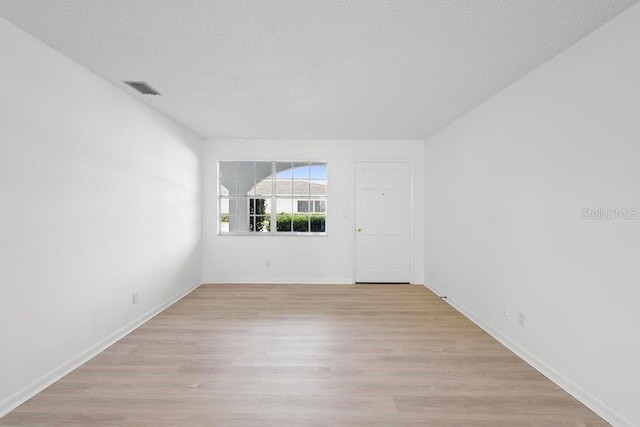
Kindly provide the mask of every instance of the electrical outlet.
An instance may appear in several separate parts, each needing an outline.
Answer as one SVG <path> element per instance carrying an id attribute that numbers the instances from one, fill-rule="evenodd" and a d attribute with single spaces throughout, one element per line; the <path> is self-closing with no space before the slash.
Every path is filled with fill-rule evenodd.
<path id="1" fill-rule="evenodd" d="M 269 267 L 267 268 L 271 267 L 271 260 L 267 260 L 266 263 L 266 267 Z"/>
<path id="2" fill-rule="evenodd" d="M 519 312 L 518 319 L 518 323 L 521 327 L 525 327 L 525 314 L 521 312 Z"/>
<path id="3" fill-rule="evenodd" d="M 137 304 L 139 301 L 139 294 L 138 292 L 134 292 L 132 295 L 132 304 Z"/>

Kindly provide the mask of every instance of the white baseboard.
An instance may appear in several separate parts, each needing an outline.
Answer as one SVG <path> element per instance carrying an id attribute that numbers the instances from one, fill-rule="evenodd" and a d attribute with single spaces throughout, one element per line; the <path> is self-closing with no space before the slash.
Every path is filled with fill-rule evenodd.
<path id="1" fill-rule="evenodd" d="M 173 297 L 144 314 L 126 325 L 71 359 L 39 378 L 4 400 L 0 404 L 0 418 L 1 418 L 37 394 L 69 373 L 96 356 L 110 346 L 182 298 L 201 285 L 200 283 Z"/>
<path id="2" fill-rule="evenodd" d="M 540 360 L 534 355 L 509 338 L 505 336 L 490 326 L 464 307 L 449 298 L 445 298 L 446 302 L 486 332 L 527 363 L 575 398 L 609 423 L 617 427 L 633 427 L 633 424 L 622 415 L 565 377 L 553 368 Z M 429 286 L 425 285 L 437 294 L 440 295 Z"/>
<path id="3" fill-rule="evenodd" d="M 426 284 L 423 285 L 439 297 L 445 299 L 446 299 L 446 295 L 439 289 L 429 284 L 424 283 Z"/>
<path id="4" fill-rule="evenodd" d="M 203 282 L 203 284 L 293 284 L 316 285 L 353 285 L 354 281 L 347 279 L 330 279 L 322 280 L 302 279 L 298 280 L 286 279 L 266 279 L 262 278 L 260 279 L 236 279 L 222 280 L 214 279 Z M 423 286 L 423 283 L 412 283 L 410 285 Z"/>
<path id="5" fill-rule="evenodd" d="M 294 284 L 317 285 L 321 284 L 338 285 L 353 284 L 352 280 L 338 279 L 315 280 L 305 279 L 296 280 L 291 278 L 283 279 L 268 279 L 262 278 L 256 279 L 246 278 L 244 279 L 231 279 L 225 280 L 215 279 L 203 281 L 203 284 Z"/>

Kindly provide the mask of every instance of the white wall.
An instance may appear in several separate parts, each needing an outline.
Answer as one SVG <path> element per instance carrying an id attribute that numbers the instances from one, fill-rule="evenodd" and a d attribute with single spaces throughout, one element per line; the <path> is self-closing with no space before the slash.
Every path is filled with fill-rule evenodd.
<path id="1" fill-rule="evenodd" d="M 425 282 L 447 296 L 450 301 L 615 425 L 640 425 L 640 309 L 640 220 L 583 220 L 582 208 L 640 208 L 640 6 L 635 6 L 426 141 L 425 156 Z M 520 311 L 525 315 L 525 327 L 520 327 L 517 321 Z M 506 305 L 507 315 L 502 315 L 502 304 Z"/>
<path id="2" fill-rule="evenodd" d="M 0 296 L 0 415 L 145 318 L 145 316 L 201 282 L 201 140 L 181 127 L 0 18 Z M 132 305 L 132 292 L 139 291 L 140 303 Z"/>
<path id="3" fill-rule="evenodd" d="M 204 195 L 203 200 L 204 224 L 204 281 L 233 283 L 252 282 L 261 283 L 274 282 L 297 283 L 350 283 L 354 282 L 355 240 L 354 194 L 355 190 L 355 161 L 360 160 L 390 159 L 412 161 L 415 196 L 414 202 L 415 234 L 413 244 L 413 283 L 423 283 L 423 236 L 422 219 L 424 214 L 422 201 L 423 189 L 423 141 L 334 141 L 270 140 L 211 140 L 204 143 Z M 217 163 L 221 160 L 239 160 L 328 161 L 328 171 L 327 236 L 218 236 L 216 224 L 217 214 Z M 271 260 L 271 267 L 266 267 L 266 260 Z M 342 217 L 345 210 L 348 217 Z"/>

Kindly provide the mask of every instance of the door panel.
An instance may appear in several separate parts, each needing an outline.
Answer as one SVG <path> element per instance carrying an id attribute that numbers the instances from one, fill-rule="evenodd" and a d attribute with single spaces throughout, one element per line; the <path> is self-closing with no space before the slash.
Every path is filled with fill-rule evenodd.
<path id="1" fill-rule="evenodd" d="M 367 226 L 367 228 L 379 226 L 380 220 L 380 211 L 381 207 L 377 189 L 362 189 L 361 194 L 361 210 L 362 214 L 360 227 Z"/>
<path id="2" fill-rule="evenodd" d="M 386 265 L 388 270 L 393 271 L 403 271 L 408 268 L 409 264 L 406 254 L 405 248 L 408 244 L 406 236 L 402 235 L 394 235 L 390 234 L 386 236 L 386 243 L 385 247 L 386 253 Z"/>
<path id="3" fill-rule="evenodd" d="M 379 268 L 380 262 L 381 260 L 379 248 L 381 247 L 380 236 L 370 235 L 362 235 L 362 249 L 361 256 L 363 268 L 370 271 L 374 271 Z"/>

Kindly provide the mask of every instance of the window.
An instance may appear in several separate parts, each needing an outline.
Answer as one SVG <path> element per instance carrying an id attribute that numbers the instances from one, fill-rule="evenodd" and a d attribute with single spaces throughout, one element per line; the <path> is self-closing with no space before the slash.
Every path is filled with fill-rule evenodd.
<path id="1" fill-rule="evenodd" d="M 316 162 L 282 162 L 278 161 L 266 162 L 225 161 L 219 163 L 219 191 L 218 195 L 219 205 L 219 230 L 221 234 L 249 234 L 258 233 L 271 234 L 322 233 L 326 232 L 327 181 L 327 164 Z"/>

